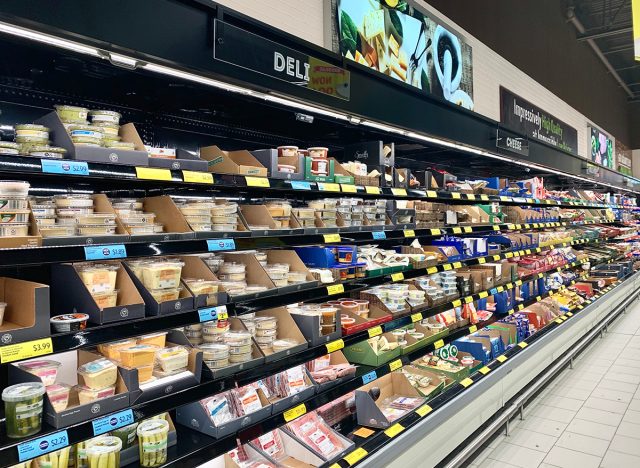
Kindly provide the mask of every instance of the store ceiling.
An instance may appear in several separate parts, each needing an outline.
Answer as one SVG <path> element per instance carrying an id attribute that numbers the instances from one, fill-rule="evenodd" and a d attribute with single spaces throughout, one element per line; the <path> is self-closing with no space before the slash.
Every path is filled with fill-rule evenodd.
<path id="1" fill-rule="evenodd" d="M 631 99 L 640 101 L 640 62 L 636 62 L 634 58 L 632 24 L 631 0 L 573 0 L 571 3 L 574 9 L 574 14 L 584 28 L 584 33 L 577 33 L 577 40 L 583 42 L 593 40 L 622 82 L 627 89 Z"/>

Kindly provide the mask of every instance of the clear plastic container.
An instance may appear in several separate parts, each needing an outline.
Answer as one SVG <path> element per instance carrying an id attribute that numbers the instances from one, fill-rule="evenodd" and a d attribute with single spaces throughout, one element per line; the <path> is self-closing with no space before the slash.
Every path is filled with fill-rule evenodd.
<path id="1" fill-rule="evenodd" d="M 42 237 L 48 238 L 49 237 L 68 237 L 75 236 L 76 232 L 76 228 L 75 225 L 61 225 L 47 225 L 39 226 L 39 231 Z"/>
<path id="2" fill-rule="evenodd" d="M 104 388 L 96 389 L 91 388 L 86 386 L 78 385 L 75 388 L 81 405 L 92 403 L 97 400 L 107 398 L 115 395 L 115 385 L 108 386 Z"/>
<path id="3" fill-rule="evenodd" d="M 89 316 L 88 314 L 78 313 L 72 314 L 64 314 L 55 316 L 50 319 L 50 322 L 55 332 L 62 333 L 72 331 L 76 331 L 85 329 Z"/>
<path id="4" fill-rule="evenodd" d="M 133 198 L 122 198 L 118 199 L 112 199 L 112 207 L 117 210 L 120 209 L 138 210 L 142 210 L 144 206 L 143 201 Z"/>
<path id="5" fill-rule="evenodd" d="M 124 348 L 120 350 L 120 357 L 121 363 L 125 366 L 130 367 L 151 366 L 154 362 L 155 353 L 159 348 L 153 345 L 139 344 L 128 348 Z"/>
<path id="6" fill-rule="evenodd" d="M 272 330 L 277 329 L 278 321 L 276 317 L 268 316 L 261 316 L 255 318 L 255 322 L 256 330 Z"/>
<path id="7" fill-rule="evenodd" d="M 116 361 L 120 361 L 120 350 L 131 347 L 136 345 L 136 339 L 127 339 L 110 343 L 100 344 L 97 346 L 98 352 L 107 358 Z"/>
<path id="8" fill-rule="evenodd" d="M 183 215 L 188 216 L 207 216 L 209 219 L 211 216 L 211 208 L 207 207 L 202 207 L 198 204 L 194 203 L 193 204 L 189 204 L 181 206 L 179 208 Z"/>
<path id="9" fill-rule="evenodd" d="M 242 346 L 251 345 L 252 341 L 252 335 L 247 331 L 228 331 L 223 337 L 224 342 L 229 346 Z"/>
<path id="10" fill-rule="evenodd" d="M 83 125 L 79 124 L 69 126 L 68 131 L 71 137 L 71 140 L 75 143 L 85 143 L 101 145 L 103 141 L 104 133 L 101 127 L 90 125 Z"/>
<path id="11" fill-rule="evenodd" d="M 185 279 L 183 280 L 187 285 L 192 292 L 196 295 L 207 294 L 214 294 L 218 292 L 219 288 L 219 281 L 200 279 L 193 279 Z"/>
<path id="12" fill-rule="evenodd" d="M 108 110 L 91 110 L 88 114 L 91 118 L 92 124 L 102 123 L 106 123 L 110 125 L 118 126 L 121 118 L 121 114 L 117 112 Z"/>
<path id="13" fill-rule="evenodd" d="M 81 124 L 87 121 L 88 112 L 89 112 L 87 108 L 73 106 L 61 105 L 56 105 L 55 108 L 58 115 L 60 119 L 63 123 L 77 123 Z"/>
<path id="14" fill-rule="evenodd" d="M 125 449 L 131 447 L 135 444 L 137 436 L 136 432 L 138 423 L 133 423 L 133 424 L 117 429 L 111 431 L 111 433 L 114 437 L 118 437 L 122 443 L 122 448 Z"/>
<path id="15" fill-rule="evenodd" d="M 131 235 L 152 234 L 156 232 L 154 224 L 144 224 L 134 225 L 124 224 Z"/>
<path id="16" fill-rule="evenodd" d="M 45 227 L 49 226 L 50 227 L 54 226 L 56 222 L 56 218 L 55 216 L 51 216 L 49 217 L 44 217 L 36 218 L 36 223 L 40 228 L 40 226 Z M 75 233 L 75 228 L 74 231 Z"/>
<path id="17" fill-rule="evenodd" d="M 182 288 L 178 287 L 179 288 L 159 289 L 148 289 L 148 291 L 157 303 L 161 303 L 175 300 L 179 299 Z"/>
<path id="18" fill-rule="evenodd" d="M 221 343 L 207 343 L 198 346 L 197 349 L 203 353 L 203 359 L 208 361 L 215 360 L 227 359 L 229 355 L 229 346 L 225 344 Z"/>
<path id="19" fill-rule="evenodd" d="M 111 264 L 85 264 L 76 266 L 76 269 L 81 279 L 87 288 L 92 293 L 106 293 L 114 291 L 116 286 L 116 281 L 119 265 Z"/>
<path id="20" fill-rule="evenodd" d="M 252 358 L 252 353 L 248 353 L 244 354 L 230 354 L 229 358 L 229 362 L 232 364 L 239 363 L 247 362 L 251 360 Z"/>
<path id="21" fill-rule="evenodd" d="M 58 195 L 54 197 L 54 200 L 57 208 L 70 208 L 74 209 L 83 208 L 93 208 L 93 198 L 89 195 Z"/>
<path id="22" fill-rule="evenodd" d="M 43 406 L 43 396 L 45 392 L 45 386 L 39 382 L 31 382 L 29 383 L 23 383 L 6 387 L 2 392 L 2 400 L 4 400 L 6 435 L 11 438 L 20 438 L 30 436 L 37 433 L 41 430 Z"/>
<path id="23" fill-rule="evenodd" d="M 22 181 L 0 180 L 0 197 L 27 197 L 30 186 L 29 182 Z"/>
<path id="24" fill-rule="evenodd" d="M 40 158 L 48 158 L 63 159 L 67 151 L 65 148 L 49 146 L 50 145 L 33 145 L 35 146 L 30 146 L 27 152 L 28 156 Z"/>
<path id="25" fill-rule="evenodd" d="M 188 363 L 189 353 L 185 347 L 181 346 L 170 347 L 161 349 L 156 352 L 156 362 L 161 369 L 166 372 L 170 372 L 187 367 Z"/>
<path id="26" fill-rule="evenodd" d="M 17 367 L 24 371 L 39 377 L 42 382 L 45 386 L 49 386 L 55 383 L 59 369 L 61 365 L 59 362 L 50 360 L 38 360 L 36 361 L 30 361 L 19 363 L 18 362 Z"/>
<path id="27" fill-rule="evenodd" d="M 101 128 L 103 131 L 105 143 L 109 140 L 117 140 L 120 138 L 119 135 L 120 126 L 109 122 L 92 122 L 93 125 Z"/>
<path id="28" fill-rule="evenodd" d="M 117 437 L 103 435 L 92 439 L 90 446 L 86 448 L 86 453 L 88 461 L 89 467 L 94 468 L 120 468 L 120 452 L 122 448 L 122 441 Z"/>
<path id="29" fill-rule="evenodd" d="M 126 214 L 127 215 L 120 214 L 120 218 L 124 224 L 129 225 L 147 224 L 154 225 L 156 216 L 154 213 L 144 212 L 140 212 L 142 213 Z"/>
<path id="30" fill-rule="evenodd" d="M 83 365 L 78 368 L 77 372 L 84 386 L 94 389 L 101 389 L 115 384 L 117 379 L 117 367 L 109 360 L 104 358 L 100 358 Z"/>
<path id="31" fill-rule="evenodd" d="M 135 150 L 135 144 L 130 142 L 117 141 L 115 140 L 110 139 L 106 139 L 106 133 L 105 135 L 105 147 L 110 148 L 131 151 Z"/>
<path id="32" fill-rule="evenodd" d="M 151 365 L 147 365 L 134 367 L 122 366 L 121 367 L 128 370 L 136 370 L 138 374 L 138 383 L 144 383 L 150 380 L 152 380 L 154 367 L 152 363 Z"/>
<path id="33" fill-rule="evenodd" d="M 20 143 L 43 144 L 48 144 L 49 140 L 49 128 L 41 125 L 33 124 L 22 124 L 18 125 L 15 125 L 15 142 Z"/>
<path id="34" fill-rule="evenodd" d="M 116 215 L 111 213 L 97 213 L 96 212 L 89 214 L 82 214 L 76 217 L 79 224 L 84 224 L 88 225 L 93 224 L 115 224 Z"/>
<path id="35" fill-rule="evenodd" d="M 274 353 L 280 352 L 298 345 L 299 344 L 297 340 L 291 339 L 278 339 L 273 341 L 272 346 Z"/>
<path id="36" fill-rule="evenodd" d="M 46 386 L 46 391 L 49 399 L 55 411 L 59 412 L 64 410 L 68 407 L 69 395 L 71 387 L 68 385 L 63 383 L 61 384 L 55 384 Z"/>
<path id="37" fill-rule="evenodd" d="M 209 232 L 213 230 L 213 225 L 211 224 L 198 224 L 190 223 L 190 225 L 191 229 L 195 232 Z"/>
<path id="38" fill-rule="evenodd" d="M 76 219 L 80 216 L 86 214 L 90 214 L 94 212 L 93 207 L 85 207 L 81 208 L 56 208 L 56 214 L 60 220 L 59 222 L 63 222 L 62 218 L 69 218 L 74 220 L 70 222 L 77 223 Z"/>
<path id="39" fill-rule="evenodd" d="M 116 225 L 107 225 L 89 224 L 83 225 L 79 224 L 77 227 L 77 231 L 79 235 L 89 236 L 96 235 L 111 235 L 115 234 L 116 230 Z"/>
<path id="40" fill-rule="evenodd" d="M 0 141 L 0 155 L 18 155 L 20 151 L 20 144 L 14 142 Z"/>
<path id="41" fill-rule="evenodd" d="M 137 430 L 139 450 L 139 460 L 140 466 L 148 468 L 155 467 L 165 464 L 167 460 L 167 445 L 168 441 L 169 423 L 165 420 L 161 419 L 145 420 L 137 426 Z"/>
<path id="42" fill-rule="evenodd" d="M 149 261 L 141 266 L 142 272 L 142 282 L 146 288 L 151 289 L 178 288 L 180 285 L 180 279 L 182 268 L 185 263 L 178 260 L 161 260 L 159 261 Z"/>
<path id="43" fill-rule="evenodd" d="M 115 289 L 113 291 L 97 293 L 93 293 L 92 296 L 97 306 L 102 310 L 106 308 L 115 307 L 117 303 L 118 294 L 119 290 Z"/>
<path id="44" fill-rule="evenodd" d="M 27 198 L 14 196 L 12 197 L 3 197 L 0 201 L 0 212 L 9 211 L 7 212 L 27 210 L 29 209 Z M 33 212 L 35 217 L 37 215 L 36 210 L 34 208 Z M 48 214 L 55 214 L 55 210 L 54 212 Z"/>
<path id="45" fill-rule="evenodd" d="M 158 332 L 141 336 L 137 338 L 137 344 L 143 344 L 155 346 L 159 348 L 163 348 L 165 347 L 167 332 L 163 331 L 164 332 Z"/>

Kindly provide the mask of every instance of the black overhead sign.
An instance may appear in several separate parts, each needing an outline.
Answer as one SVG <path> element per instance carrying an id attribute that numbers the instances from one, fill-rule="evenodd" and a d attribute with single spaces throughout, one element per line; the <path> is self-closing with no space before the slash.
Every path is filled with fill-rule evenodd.
<path id="1" fill-rule="evenodd" d="M 527 135 L 531 140 L 543 142 L 577 155 L 577 130 L 534 105 L 500 86 L 501 112 L 501 122 L 507 127 L 519 133 Z"/>
<path id="2" fill-rule="evenodd" d="M 525 156 L 529 156 L 529 151 L 528 138 L 520 136 L 502 129 L 497 129 L 496 138 L 496 147 L 503 150 Z"/>
<path id="3" fill-rule="evenodd" d="M 285 81 L 292 84 L 345 100 L 350 100 L 350 72 L 342 68 L 282 45 L 242 29 L 219 20 L 214 21 L 214 58 L 265 75 Z"/>

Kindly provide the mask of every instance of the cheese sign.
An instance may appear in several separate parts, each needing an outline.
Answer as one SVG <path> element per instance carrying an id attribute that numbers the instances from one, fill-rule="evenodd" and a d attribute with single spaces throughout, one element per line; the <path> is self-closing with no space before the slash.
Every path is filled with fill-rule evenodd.
<path id="1" fill-rule="evenodd" d="M 335 285 L 327 286 L 327 291 L 328 295 L 334 295 L 344 293 L 344 285 L 340 284 Z"/>
<path id="2" fill-rule="evenodd" d="M 270 180 L 264 177 L 259 177 L 245 176 L 246 185 L 250 187 L 270 188 Z"/>
<path id="3" fill-rule="evenodd" d="M 403 366 L 402 361 L 401 359 L 395 359 L 397 360 L 393 361 L 389 364 L 389 368 L 391 372 L 392 372 L 399 369 Z"/>
<path id="4" fill-rule="evenodd" d="M 52 338 L 45 338 L 26 342 L 13 344 L 0 347 L 0 363 L 3 364 L 19 360 L 27 359 L 53 353 Z"/>
<path id="5" fill-rule="evenodd" d="M 66 429 L 55 433 L 37 438 L 17 445 L 18 457 L 20 462 L 27 460 L 67 447 L 69 444 L 69 439 Z"/>
<path id="6" fill-rule="evenodd" d="M 381 326 L 376 326 L 369 329 L 368 330 L 368 334 L 370 338 L 381 335 L 383 333 L 382 328 Z"/>
<path id="7" fill-rule="evenodd" d="M 41 159 L 41 168 L 43 173 L 62 174 L 84 176 L 89 176 L 89 171 L 87 162 L 65 160 L 45 159 Z"/>
<path id="8" fill-rule="evenodd" d="M 378 378 L 376 372 L 374 371 L 372 371 L 362 376 L 362 380 L 363 384 L 367 384 L 377 379 Z"/>
<path id="9" fill-rule="evenodd" d="M 144 167 L 136 167 L 136 175 L 138 179 L 153 180 L 167 181 L 171 181 L 172 179 L 171 171 L 168 169 L 164 169 Z"/>
<path id="10" fill-rule="evenodd" d="M 207 239 L 207 247 L 209 252 L 224 251 L 235 250 L 236 247 L 234 239 Z"/>
<path id="11" fill-rule="evenodd" d="M 305 414 L 306 414 L 306 407 L 304 403 L 301 404 L 288 410 L 283 413 L 283 416 L 286 422 L 289 422 Z"/>
<path id="12" fill-rule="evenodd" d="M 206 184 L 210 185 L 214 184 L 213 173 L 192 171 L 183 170 L 182 173 L 184 182 L 193 183 Z"/>
<path id="13" fill-rule="evenodd" d="M 325 243 L 336 243 L 341 242 L 341 238 L 339 234 L 335 233 L 336 234 L 324 234 L 323 237 Z"/>
<path id="14" fill-rule="evenodd" d="M 126 248 L 124 244 L 115 244 L 111 245 L 84 246 L 85 258 L 87 260 L 105 260 L 112 259 L 127 258 Z"/>
<path id="15" fill-rule="evenodd" d="M 326 344 L 327 353 L 332 353 L 336 351 L 340 350 L 344 348 L 344 343 L 343 339 L 339 339 L 332 342 Z"/>
<path id="16" fill-rule="evenodd" d="M 94 436 L 100 435 L 125 426 L 130 425 L 134 422 L 134 416 L 131 409 L 127 409 L 92 421 L 93 432 Z"/>

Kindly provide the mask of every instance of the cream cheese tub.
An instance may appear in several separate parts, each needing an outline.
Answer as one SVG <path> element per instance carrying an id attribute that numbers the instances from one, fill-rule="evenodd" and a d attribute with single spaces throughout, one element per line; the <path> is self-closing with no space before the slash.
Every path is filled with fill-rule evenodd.
<path id="1" fill-rule="evenodd" d="M 0 224 L 13 223 L 27 223 L 29 219 L 29 210 L 21 210 L 9 211 L 8 210 L 0 212 Z"/>
<path id="2" fill-rule="evenodd" d="M 77 216 L 77 222 L 84 225 L 99 224 L 111 225 L 115 224 L 116 215 L 112 213 L 100 213 L 92 212 L 94 213 L 81 214 Z"/>
<path id="3" fill-rule="evenodd" d="M 111 235 L 115 234 L 116 230 L 116 225 L 110 225 L 88 224 L 82 225 L 78 224 L 77 228 L 78 234 L 84 236 L 107 235 Z"/>
<path id="4" fill-rule="evenodd" d="M 85 386 L 95 390 L 104 388 L 115 384 L 117 379 L 117 368 L 109 359 L 101 358 L 85 364 L 79 367 L 77 371 L 78 375 L 81 376 Z"/>
<path id="5" fill-rule="evenodd" d="M 15 125 L 15 141 L 18 143 L 26 143 L 47 145 L 49 141 L 49 128 L 41 125 L 30 124 Z"/>
<path id="6" fill-rule="evenodd" d="M 27 155 L 32 157 L 45 158 L 53 158 L 60 159 L 64 158 L 65 154 L 68 153 L 66 149 L 60 147 L 56 147 L 45 145 L 35 145 L 29 147 L 28 151 L 26 151 Z"/>
<path id="7" fill-rule="evenodd" d="M 28 200 L 23 197 L 2 197 L 0 200 L 0 212 L 18 210 L 16 211 L 28 210 Z M 49 215 L 54 215 L 56 211 L 45 213 Z M 34 205 L 34 216 L 37 216 L 35 209 L 38 205 Z"/>
<path id="8" fill-rule="evenodd" d="M 87 108 L 80 107 L 74 106 L 60 105 L 56 105 L 55 108 L 58 115 L 60 119 L 63 123 L 83 124 L 87 122 L 88 110 Z"/>
<path id="9" fill-rule="evenodd" d="M 72 314 L 64 314 L 55 316 L 50 319 L 50 322 L 55 332 L 62 333 L 72 331 L 76 331 L 85 329 L 89 317 L 88 314 L 78 313 Z"/>
<path id="10" fill-rule="evenodd" d="M 7 436 L 11 438 L 20 438 L 29 436 L 37 433 L 41 430 L 43 406 L 43 396 L 45 392 L 45 386 L 39 382 L 30 382 L 10 386 L 4 389 L 2 393 L 2 400 L 4 401 L 5 413 L 5 424 Z"/>

